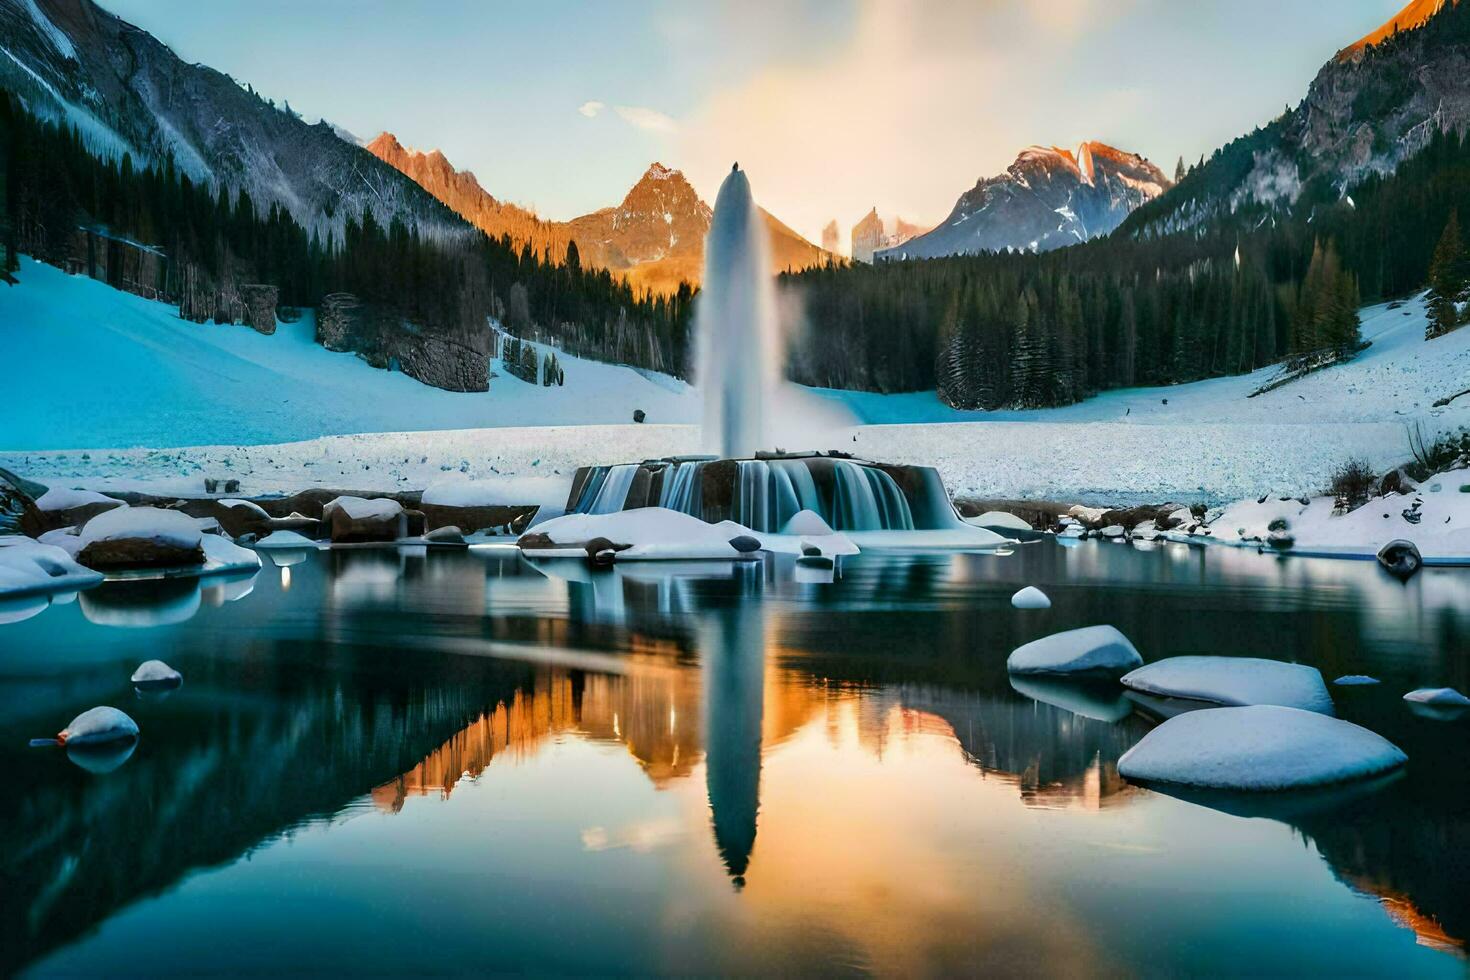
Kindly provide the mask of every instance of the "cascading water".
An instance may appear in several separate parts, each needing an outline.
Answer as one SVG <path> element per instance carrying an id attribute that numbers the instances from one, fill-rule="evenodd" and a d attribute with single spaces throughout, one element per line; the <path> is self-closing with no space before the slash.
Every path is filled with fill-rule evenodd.
<path id="1" fill-rule="evenodd" d="M 725 458 L 751 457 L 764 445 L 767 433 L 766 408 L 779 376 L 775 363 L 779 351 L 773 281 L 770 272 L 768 232 L 753 199 L 748 179 L 736 164 L 719 190 L 707 239 L 704 275 L 696 315 L 699 355 L 697 380 L 704 393 L 704 439 L 708 448 Z"/>

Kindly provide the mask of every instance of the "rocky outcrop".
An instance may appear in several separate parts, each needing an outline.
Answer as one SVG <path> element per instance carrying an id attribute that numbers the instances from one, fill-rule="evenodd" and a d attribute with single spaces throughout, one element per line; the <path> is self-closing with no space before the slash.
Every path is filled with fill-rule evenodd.
<path id="1" fill-rule="evenodd" d="M 466 392 L 487 391 L 489 381 L 489 357 L 486 351 L 446 338 L 429 335 L 409 335 L 401 338 L 394 346 L 398 362 L 404 373 L 423 383 L 449 391 Z"/>
<path id="2" fill-rule="evenodd" d="M 395 366 L 422 383 L 450 391 L 469 392 L 489 390 L 489 331 L 476 343 L 420 329 L 387 311 L 366 304 L 351 293 L 333 293 L 324 297 L 318 311 L 316 339 L 326 349 L 341 352 L 353 352 L 373 366 L 387 369 Z"/>
<path id="3" fill-rule="evenodd" d="M 276 309 L 279 299 L 279 290 L 277 286 L 266 284 L 247 284 L 240 287 L 240 293 L 245 323 L 261 334 L 272 335 L 276 330 Z"/>

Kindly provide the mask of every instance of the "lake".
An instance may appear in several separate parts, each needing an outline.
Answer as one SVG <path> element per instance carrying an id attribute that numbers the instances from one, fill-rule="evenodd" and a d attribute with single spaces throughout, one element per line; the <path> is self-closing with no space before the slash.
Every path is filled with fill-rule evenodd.
<path id="1" fill-rule="evenodd" d="M 1470 718 L 1416 713 L 1400 697 L 1413 686 L 1470 687 L 1470 571 L 1432 568 L 1401 585 L 1371 563 L 1274 558 L 1225 548 L 1046 542 L 1000 554 L 869 554 L 847 561 L 834 583 L 803 581 L 787 560 L 741 565 L 632 565 L 594 574 L 578 563 L 534 566 L 506 550 L 407 552 L 361 549 L 283 555 L 246 580 L 110 583 L 65 603 L 0 606 L 0 763 L 13 789 L 0 797 L 0 973 L 794 973 L 1132 975 L 1313 972 L 1464 976 L 1470 905 Z M 1150 661 L 1181 653 L 1256 656 L 1315 664 L 1327 679 L 1363 672 L 1383 684 L 1332 688 L 1339 715 L 1385 735 L 1411 757 L 1402 777 L 1303 800 L 1188 801 L 1127 784 L 1115 761 L 1155 723 L 1112 687 L 1010 683 L 1004 661 L 1013 647 L 1047 633 L 1098 623 L 1117 625 Z M 78 758 L 25 745 L 97 703 L 126 709 L 143 731 L 131 757 Z M 186 683 L 166 697 L 135 695 L 127 677 L 150 657 L 182 670 Z M 1024 584 L 1046 590 L 1052 610 L 1015 611 L 1008 597 Z"/>

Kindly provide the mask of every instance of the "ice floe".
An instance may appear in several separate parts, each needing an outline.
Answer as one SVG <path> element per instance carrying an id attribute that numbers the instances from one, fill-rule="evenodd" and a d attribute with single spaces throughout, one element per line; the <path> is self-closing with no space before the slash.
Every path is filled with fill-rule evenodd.
<path id="1" fill-rule="evenodd" d="M 1274 704 L 1206 709 L 1181 714 L 1161 724 L 1119 759 L 1118 770 L 1127 779 L 1142 782 L 1157 782 L 1223 790 L 1276 791 L 1327 785 L 1377 775 L 1400 767 L 1407 757 L 1397 746 L 1365 728 L 1319 713 Z"/>
<path id="2" fill-rule="evenodd" d="M 1210 702 L 1226 706 L 1279 705 L 1328 714 L 1333 713 L 1333 702 L 1319 671 L 1314 667 L 1264 659 L 1217 656 L 1180 656 L 1162 660 L 1136 669 L 1122 677 L 1122 683 L 1130 689 L 1157 696 Z"/>

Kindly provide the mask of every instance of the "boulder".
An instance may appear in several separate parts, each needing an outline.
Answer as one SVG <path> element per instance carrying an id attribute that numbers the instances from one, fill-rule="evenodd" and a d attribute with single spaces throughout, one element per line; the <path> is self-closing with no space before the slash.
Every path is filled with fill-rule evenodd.
<path id="1" fill-rule="evenodd" d="M 462 530 L 458 527 L 450 525 L 430 529 L 423 537 L 426 542 L 438 545 L 450 545 L 465 546 L 466 542 Z"/>
<path id="2" fill-rule="evenodd" d="M 180 512 L 150 507 L 123 507 L 110 510 L 93 518 L 82 529 L 77 560 L 87 567 L 104 570 L 186 566 L 203 564 L 206 558 L 202 545 L 200 529 L 194 519 Z"/>
<path id="3" fill-rule="evenodd" d="M 328 529 L 332 543 L 392 542 L 400 538 L 422 534 L 423 514 L 417 511 L 419 528 L 413 528 L 407 512 L 396 500 L 385 498 L 364 498 L 352 496 L 340 496 L 327 503 L 323 510 L 323 519 Z"/>
<path id="4" fill-rule="evenodd" d="M 1389 573 L 1402 581 L 1406 581 L 1417 573 L 1423 564 L 1422 554 L 1414 543 L 1403 539 L 1397 539 L 1387 543 L 1378 551 L 1377 560 Z"/>
<path id="5" fill-rule="evenodd" d="M 761 550 L 762 545 L 759 539 L 749 535 L 738 535 L 729 539 L 729 544 L 737 551 L 743 553 L 753 553 Z"/>
<path id="6" fill-rule="evenodd" d="M 124 712 L 109 706 L 99 706 L 88 710 L 77 716 L 55 737 L 55 743 L 64 746 L 99 744 L 137 738 L 139 730 L 135 721 Z"/>
<path id="7" fill-rule="evenodd" d="M 162 661 L 157 659 L 145 661 L 135 670 L 130 679 L 131 683 L 137 688 L 145 690 L 158 690 L 176 688 L 182 684 L 182 674 Z"/>
<path id="8" fill-rule="evenodd" d="M 1160 697 L 1175 698 L 1232 706 L 1270 704 L 1327 714 L 1333 713 L 1333 703 L 1319 670 L 1307 665 L 1255 658 L 1220 656 L 1189 655 L 1167 658 L 1136 669 L 1122 677 L 1121 683 L 1129 689 Z"/>
<path id="9" fill-rule="evenodd" d="M 1097 674 L 1120 675 L 1142 665 L 1142 657 L 1126 636 L 1112 626 L 1098 625 L 1050 635 L 1023 645 L 1012 652 L 1007 662 L 1008 671 L 1020 674 Z"/>

